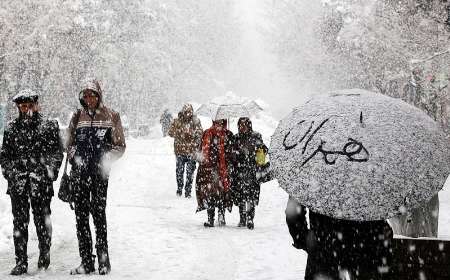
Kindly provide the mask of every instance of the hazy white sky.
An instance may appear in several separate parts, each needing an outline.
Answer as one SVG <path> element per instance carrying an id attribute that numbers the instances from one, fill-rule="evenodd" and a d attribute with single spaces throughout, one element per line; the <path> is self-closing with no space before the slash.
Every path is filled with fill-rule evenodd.
<path id="1" fill-rule="evenodd" d="M 234 72 L 227 86 L 240 95 L 255 98 L 260 98 L 269 104 L 274 113 L 277 117 L 281 117 L 289 113 L 293 106 L 299 104 L 304 100 L 301 95 L 295 91 L 277 65 L 277 61 L 275 55 L 270 52 L 270 46 L 267 42 L 261 31 L 269 27 L 266 14 L 270 11 L 272 0 L 236 0 L 236 15 L 241 20 L 243 35 L 238 56 L 232 67 Z"/>

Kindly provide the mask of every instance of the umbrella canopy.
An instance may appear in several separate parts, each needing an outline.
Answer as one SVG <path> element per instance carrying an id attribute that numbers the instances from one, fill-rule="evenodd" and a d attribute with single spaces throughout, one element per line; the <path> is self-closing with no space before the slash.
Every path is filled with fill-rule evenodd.
<path id="1" fill-rule="evenodd" d="M 209 117 L 213 120 L 225 119 L 243 117 L 251 117 L 255 115 L 263 110 L 255 101 L 237 97 L 237 96 L 231 93 L 227 93 L 227 95 L 213 99 L 209 103 L 201 105 L 197 110 L 196 113 L 198 115 Z"/>
<path id="2" fill-rule="evenodd" d="M 280 122 L 271 139 L 270 157 L 274 176 L 278 179 L 280 186 L 301 203 L 315 211 L 332 217 L 354 220 L 379 220 L 389 218 L 415 208 L 426 202 L 441 189 L 450 171 L 450 143 L 437 123 L 420 110 L 400 100 L 363 90 L 344 90 L 317 97 L 296 109 Z"/>

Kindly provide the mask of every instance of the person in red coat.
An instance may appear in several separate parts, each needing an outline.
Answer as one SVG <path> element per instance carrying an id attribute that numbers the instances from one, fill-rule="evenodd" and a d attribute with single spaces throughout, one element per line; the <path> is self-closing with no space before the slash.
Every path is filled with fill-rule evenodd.
<path id="1" fill-rule="evenodd" d="M 233 133 L 227 129 L 227 120 L 215 120 L 210 128 L 205 131 L 202 136 L 201 147 L 201 160 L 196 180 L 196 192 L 198 205 L 197 212 L 202 210 L 207 209 L 208 221 L 204 223 L 205 227 L 214 227 L 215 208 L 218 207 L 218 218 L 219 226 L 223 226 L 226 224 L 225 219 L 225 208 L 232 207 L 232 202 L 230 198 L 231 176 L 231 163 L 232 149 Z"/>

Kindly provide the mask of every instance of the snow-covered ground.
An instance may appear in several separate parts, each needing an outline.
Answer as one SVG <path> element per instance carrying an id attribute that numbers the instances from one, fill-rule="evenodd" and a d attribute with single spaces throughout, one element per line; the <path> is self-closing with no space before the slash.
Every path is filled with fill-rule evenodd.
<path id="1" fill-rule="evenodd" d="M 227 212 L 227 227 L 204 228 L 203 223 L 206 219 L 206 212 L 195 213 L 196 200 L 176 197 L 175 166 L 175 158 L 172 151 L 172 138 L 154 138 L 145 140 L 129 139 L 126 154 L 114 165 L 110 181 L 107 211 L 109 241 L 112 269 L 108 279 L 302 279 L 306 263 L 306 254 L 302 251 L 294 249 L 291 245 L 291 238 L 285 223 L 284 211 L 288 196 L 274 181 L 263 185 L 260 204 L 256 211 L 255 228 L 252 232 L 245 228 L 237 228 L 238 212 L 236 207 L 231 214 Z M 30 222 L 29 263 L 29 279 L 74 279 L 69 274 L 69 270 L 81 263 L 78 254 L 74 214 L 68 206 L 55 197 L 52 203 L 53 243 L 51 252 L 52 262 L 48 271 L 38 273 L 36 268 L 38 255 L 37 242 L 34 225 Z M 0 185 L 0 279 L 18 279 L 7 274 L 14 265 L 14 254 L 12 236 L 12 220 L 9 198 L 5 193 L 7 184 L 2 178 Z M 448 188 L 440 193 L 441 202 L 439 234 L 444 237 L 450 236 L 450 192 Z M 265 127 L 269 122 L 263 119 L 256 119 L 254 123 L 255 129 L 261 131 L 267 142 L 274 124 Z M 105 278 L 96 274 L 92 278 Z M 57 192 L 58 182 L 54 184 Z"/>

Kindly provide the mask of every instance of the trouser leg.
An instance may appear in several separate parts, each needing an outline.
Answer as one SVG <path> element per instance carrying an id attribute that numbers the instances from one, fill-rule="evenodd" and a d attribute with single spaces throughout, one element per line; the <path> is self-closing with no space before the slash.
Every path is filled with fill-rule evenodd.
<path id="1" fill-rule="evenodd" d="M 223 202 L 223 201 L 218 204 L 218 219 L 219 225 L 224 225 L 226 224 L 225 219 L 225 208 Z"/>
<path id="2" fill-rule="evenodd" d="M 78 187 L 77 185 L 74 197 L 77 236 L 79 245 L 79 253 L 82 260 L 82 264 L 85 266 L 89 266 L 92 262 L 92 239 L 90 227 L 89 222 L 90 202 L 91 182 L 91 178 L 88 177 L 80 181 Z"/>
<path id="3" fill-rule="evenodd" d="M 13 218 L 13 236 L 15 251 L 16 260 L 16 264 L 23 264 L 27 265 L 27 249 L 28 235 L 29 213 L 30 203 L 29 205 L 28 195 L 24 194 L 19 195 L 15 194 L 10 194 L 12 210 Z"/>
<path id="4" fill-rule="evenodd" d="M 244 226 L 246 225 L 247 215 L 245 202 L 240 202 L 239 205 L 239 212 L 240 220 L 238 226 Z"/>
<path id="5" fill-rule="evenodd" d="M 96 232 L 96 248 L 97 256 L 99 264 L 104 263 L 109 260 L 108 248 L 107 233 L 106 207 L 107 195 L 108 181 L 101 178 L 96 178 L 92 186 L 92 190 L 91 211 Z"/>
<path id="6" fill-rule="evenodd" d="M 186 196 L 189 195 L 190 195 L 193 181 L 193 175 L 195 171 L 196 167 L 196 161 L 190 158 L 189 158 L 186 163 L 186 179 L 185 192 Z"/>
<path id="7" fill-rule="evenodd" d="M 49 254 L 51 245 L 52 230 L 51 217 L 50 219 L 51 211 L 50 207 L 51 201 L 51 197 L 37 198 L 31 196 L 31 204 L 34 222 L 38 238 L 39 244 L 40 255 L 44 255 Z"/>
<path id="8" fill-rule="evenodd" d="M 247 219 L 251 221 L 253 221 L 255 214 L 255 205 L 254 201 L 251 201 L 247 202 Z"/>
<path id="9" fill-rule="evenodd" d="M 180 155 L 178 156 L 176 156 L 176 171 L 177 189 L 177 194 L 181 195 L 184 184 L 184 179 L 185 161 L 184 156 Z"/>
<path id="10" fill-rule="evenodd" d="M 255 213 L 255 205 L 254 201 L 251 201 L 247 202 L 247 228 L 252 230 L 254 227 L 254 221 L 253 221 Z"/>
<path id="11" fill-rule="evenodd" d="M 207 209 L 208 222 L 210 225 L 214 225 L 215 212 L 215 208 L 213 207 L 211 207 Z"/>

